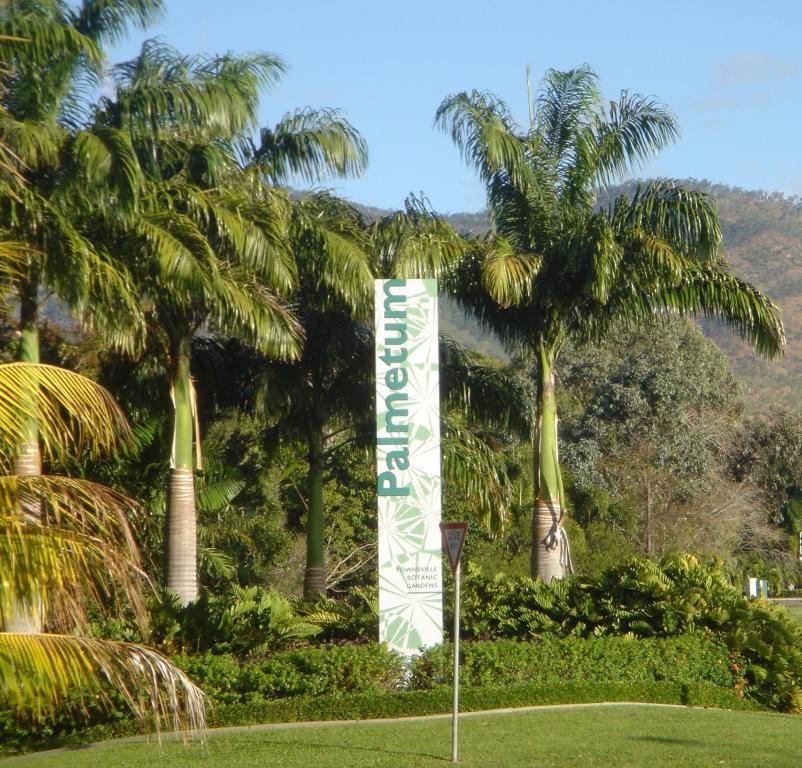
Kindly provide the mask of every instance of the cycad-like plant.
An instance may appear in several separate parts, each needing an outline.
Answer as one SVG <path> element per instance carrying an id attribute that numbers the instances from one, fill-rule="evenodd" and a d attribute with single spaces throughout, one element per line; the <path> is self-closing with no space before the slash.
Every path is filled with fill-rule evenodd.
<path id="1" fill-rule="evenodd" d="M 465 262 L 453 284 L 459 301 L 502 338 L 511 350 L 527 355 L 534 366 L 537 410 L 534 435 L 536 479 L 531 572 L 548 580 L 562 577 L 568 566 L 567 541 L 563 525 L 565 506 L 557 447 L 557 417 L 554 370 L 564 339 L 595 339 L 607 332 L 616 319 L 636 324 L 664 313 L 695 314 L 722 318 L 769 357 L 781 353 L 785 337 L 776 307 L 754 287 L 732 275 L 719 253 L 721 234 L 713 199 L 667 180 L 640 184 L 632 196 L 620 195 L 604 206 L 600 197 L 641 163 L 677 137 L 675 118 L 655 99 L 625 92 L 615 101 L 603 102 L 594 72 L 586 66 L 565 72 L 549 70 L 537 99 L 530 103 L 530 124 L 519 128 L 503 101 L 485 92 L 461 93 L 444 99 L 437 112 L 436 125 L 449 132 L 468 163 L 475 167 L 486 188 L 492 224 L 491 236 Z"/>

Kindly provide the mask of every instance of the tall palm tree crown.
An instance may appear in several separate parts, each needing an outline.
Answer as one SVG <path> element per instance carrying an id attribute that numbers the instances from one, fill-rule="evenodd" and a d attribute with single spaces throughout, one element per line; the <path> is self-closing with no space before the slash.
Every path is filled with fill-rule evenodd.
<path id="1" fill-rule="evenodd" d="M 566 72 L 548 71 L 536 100 L 530 97 L 529 124 L 524 130 L 516 124 L 504 102 L 486 92 L 462 93 L 445 98 L 436 113 L 435 124 L 449 132 L 467 162 L 474 166 L 486 187 L 492 232 L 457 273 L 453 283 L 458 300 L 488 326 L 497 332 L 511 350 L 529 353 L 536 364 L 536 420 L 533 431 L 536 477 L 532 573 L 548 580 L 561 577 L 570 565 L 564 523 L 564 499 L 557 448 L 557 417 L 554 393 L 554 366 L 564 339 L 598 340 L 617 321 L 643 323 L 665 312 L 721 317 L 766 356 L 778 355 L 785 345 L 782 326 L 776 306 L 752 286 L 732 275 L 719 253 L 721 233 L 713 199 L 664 179 L 640 184 L 631 197 L 620 195 L 604 206 L 599 202 L 640 164 L 678 137 L 677 123 L 671 113 L 656 99 L 623 91 L 617 101 L 603 102 L 596 75 L 587 65 Z"/>

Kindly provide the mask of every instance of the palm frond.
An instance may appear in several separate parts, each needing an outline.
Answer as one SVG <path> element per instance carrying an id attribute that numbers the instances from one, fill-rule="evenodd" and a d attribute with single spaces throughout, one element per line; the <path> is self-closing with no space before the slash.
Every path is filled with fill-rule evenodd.
<path id="1" fill-rule="evenodd" d="M 14 446 L 24 432 L 25 426 L 33 421 L 37 422 L 46 453 L 52 455 L 71 446 L 78 450 L 87 445 L 93 453 L 127 442 L 130 438 L 130 431 L 122 411 L 108 392 L 94 382 L 68 370 L 48 365 L 33 365 L 25 363 L 12 363 L 0 367 L 0 446 Z M 7 455 L 2 458 L 6 468 L 10 467 L 10 459 Z"/>
<path id="2" fill-rule="evenodd" d="M 102 608 L 126 606 L 133 608 L 142 628 L 147 625 L 140 591 L 147 578 L 142 570 L 129 521 L 142 517 L 142 509 L 130 499 L 104 486 L 81 479 L 43 475 L 30 477 L 0 476 L 0 568 L 4 575 L 0 583 L 0 626 L 4 626 L 20 606 L 41 606 L 48 624 L 69 631 L 87 626 L 86 608 L 89 603 Z"/>
<path id="3" fill-rule="evenodd" d="M 7 0 L 2 9 L 0 17 L 0 32 L 7 37 L 0 39 L 0 61 L 7 62 L 16 76 L 5 97 L 8 112 L 16 118 L 52 124 L 59 120 L 65 109 L 69 110 L 77 95 L 76 86 L 84 79 L 97 77 L 104 60 L 103 51 L 96 41 L 85 35 L 73 24 L 73 17 L 68 7 L 61 3 L 47 3 L 44 8 L 19 0 Z M 12 38 L 23 38 L 26 42 L 21 45 L 15 43 Z"/>
<path id="4" fill-rule="evenodd" d="M 106 252 L 100 251 L 91 254 L 88 264 L 91 273 L 86 297 L 77 302 L 74 307 L 84 327 L 94 332 L 106 343 L 115 349 L 131 355 L 138 354 L 145 346 L 147 334 L 146 319 L 141 297 L 129 272 Z"/>
<path id="5" fill-rule="evenodd" d="M 258 349 L 280 359 L 292 359 L 300 353 L 304 331 L 290 309 L 268 290 L 264 285 L 254 282 L 246 272 L 229 269 L 216 276 L 209 297 L 210 319 L 214 328 L 225 333 L 238 336 Z"/>
<path id="6" fill-rule="evenodd" d="M 545 76 L 537 100 L 535 114 L 535 124 L 531 127 L 541 137 L 554 161 L 565 166 L 576 156 L 577 138 L 582 136 L 584 127 L 588 125 L 592 115 L 601 101 L 597 74 L 585 64 L 568 71 L 548 70 Z"/>
<path id="7" fill-rule="evenodd" d="M 0 283 L 7 284 L 18 281 L 24 274 L 25 268 L 31 256 L 31 252 L 35 250 L 25 243 L 11 240 L 0 240 Z"/>
<path id="8" fill-rule="evenodd" d="M 618 101 L 610 102 L 607 114 L 595 117 L 592 130 L 591 163 L 595 168 L 597 179 L 601 187 L 607 187 L 612 183 L 625 178 L 636 168 L 678 138 L 679 130 L 676 119 L 663 104 L 651 97 L 647 97 L 623 91 Z"/>
<path id="9" fill-rule="evenodd" d="M 747 282 L 732 275 L 722 264 L 703 264 L 690 269 L 679 284 L 657 291 L 646 299 L 656 312 L 664 309 L 682 314 L 700 314 L 710 318 L 720 318 L 750 342 L 758 353 L 771 359 L 781 355 L 785 346 L 785 334 L 778 307 L 764 294 Z"/>
<path id="10" fill-rule="evenodd" d="M 0 699 L 6 707 L 40 719 L 55 712 L 77 696 L 85 703 L 90 699 L 109 704 L 109 689 L 97 681 L 104 679 L 112 689 L 120 693 L 127 704 L 137 716 L 159 729 L 166 726 L 174 730 L 187 730 L 200 733 L 204 727 L 205 696 L 185 675 L 159 653 L 139 645 L 56 634 L 20 634 L 0 632 Z"/>
<path id="11" fill-rule="evenodd" d="M 459 499 L 460 505 L 468 505 L 486 529 L 495 535 L 502 534 L 508 507 L 508 500 L 512 495 L 501 450 L 494 450 L 489 443 L 467 428 L 459 420 L 445 414 L 442 447 L 445 495 Z"/>
<path id="12" fill-rule="evenodd" d="M 434 122 L 435 126 L 448 133 L 459 149 L 464 161 L 475 168 L 486 184 L 499 172 L 505 172 L 515 181 L 529 176 L 524 143 L 517 134 L 517 128 L 506 104 L 493 94 L 474 90 L 469 94 L 465 92 L 446 97 L 437 109 Z"/>
<path id="13" fill-rule="evenodd" d="M 342 309 L 357 316 L 365 317 L 372 305 L 374 273 L 372 267 L 371 243 L 361 215 L 352 205 L 326 192 L 321 192 L 309 196 L 296 204 L 293 210 L 292 237 L 302 281 L 301 291 L 308 294 L 304 300 L 314 304 L 321 310 Z"/>
<path id="14" fill-rule="evenodd" d="M 285 69 L 282 60 L 267 54 L 250 54 L 245 56 L 191 57 L 180 54 L 177 50 L 159 40 L 150 40 L 143 43 L 139 56 L 112 69 L 112 75 L 117 85 L 116 101 L 106 103 L 105 118 L 111 126 L 130 129 L 136 140 L 147 144 L 164 137 L 175 137 L 176 133 L 190 136 L 232 138 L 254 125 L 259 89 Z"/>
<path id="15" fill-rule="evenodd" d="M 73 16 L 73 24 L 79 32 L 91 39 L 100 42 L 117 43 L 124 38 L 130 27 L 144 29 L 159 20 L 164 11 L 164 3 L 160 0 L 84 0 Z"/>
<path id="16" fill-rule="evenodd" d="M 42 124 L 32 120 L 23 119 L 19 120 L 14 118 L 7 114 L 1 114 L 0 119 L 0 137 L 8 151 L 13 152 L 15 162 L 27 169 L 35 169 L 57 163 L 60 151 L 66 134 L 61 127 L 50 124 Z"/>
<path id="17" fill-rule="evenodd" d="M 320 181 L 326 174 L 334 174 L 341 177 L 361 175 L 367 167 L 368 151 L 366 142 L 355 128 L 336 110 L 329 109 L 319 110 L 305 108 L 286 114 L 274 128 L 261 128 L 259 146 L 255 148 L 252 160 L 265 174 L 272 183 L 283 183 L 295 176 L 310 182 Z"/>
<path id="18" fill-rule="evenodd" d="M 531 292 L 533 279 L 542 263 L 542 258 L 534 254 L 515 251 L 504 237 L 497 237 L 487 241 L 484 261 L 482 265 L 482 280 L 492 298 L 502 306 L 508 306 L 522 303 Z"/>
<path id="19" fill-rule="evenodd" d="M 106 192 L 96 204 L 104 204 L 107 200 L 109 191 L 125 212 L 136 206 L 144 178 L 129 136 L 125 132 L 112 128 L 97 127 L 81 131 L 74 137 L 74 151 L 86 173 L 88 185 L 101 185 Z"/>
<path id="20" fill-rule="evenodd" d="M 219 510 L 229 505 L 246 486 L 245 482 L 240 477 L 232 477 L 221 476 L 217 477 L 206 478 L 196 484 L 196 499 L 198 510 L 202 512 Z M 208 467 L 208 460 L 205 465 Z"/>
<path id="21" fill-rule="evenodd" d="M 224 190 L 204 190 L 188 185 L 174 186 L 172 192 L 175 199 L 185 206 L 188 214 L 197 224 L 199 229 L 209 240 L 214 250 L 220 257 L 229 259 L 252 272 L 279 294 L 285 296 L 290 293 L 297 279 L 295 263 L 286 242 L 288 235 L 286 224 L 288 209 L 280 195 L 275 196 L 267 189 L 258 203 L 248 197 Z M 236 178 L 229 181 L 236 183 Z"/>
<path id="22" fill-rule="evenodd" d="M 722 237 L 715 201 L 706 193 L 686 189 L 673 180 L 661 179 L 638 186 L 630 199 L 621 198 L 615 202 L 610 214 L 614 224 L 621 232 L 634 228 L 650 231 L 675 247 L 702 261 L 713 261 L 717 256 Z"/>
<path id="23" fill-rule="evenodd" d="M 147 246 L 157 261 L 160 277 L 168 283 L 176 293 L 186 296 L 208 294 L 216 271 L 216 261 L 209 242 L 190 217 L 176 212 L 162 212 L 157 209 L 152 213 L 143 213 L 135 218 L 132 228 L 134 232 Z"/>
<path id="24" fill-rule="evenodd" d="M 522 382 L 507 370 L 484 365 L 476 360 L 474 355 L 463 349 L 452 340 L 441 335 L 439 349 L 442 375 L 441 379 L 443 400 L 451 411 L 458 411 L 475 426 L 526 441 L 531 438 L 531 428 L 528 397 Z"/>
<path id="25" fill-rule="evenodd" d="M 455 266 L 467 249 L 467 243 L 450 225 L 431 210 L 426 200 L 411 196 L 406 201 L 405 210 L 388 215 L 375 224 L 373 231 L 374 246 L 382 274 L 405 278 L 441 278 Z"/>

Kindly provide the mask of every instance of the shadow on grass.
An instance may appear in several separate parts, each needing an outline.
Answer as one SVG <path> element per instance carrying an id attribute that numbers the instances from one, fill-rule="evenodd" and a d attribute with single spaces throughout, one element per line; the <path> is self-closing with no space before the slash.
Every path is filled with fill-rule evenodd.
<path id="1" fill-rule="evenodd" d="M 660 736 L 630 736 L 631 740 L 654 742 L 663 744 L 676 745 L 697 746 L 703 748 L 709 747 L 709 742 L 697 739 L 689 739 Z"/>
<path id="2" fill-rule="evenodd" d="M 341 744 L 321 742 L 313 742 L 297 740 L 286 740 L 270 739 L 263 742 L 272 746 L 280 746 L 284 747 L 291 746 L 306 750 L 317 749 L 334 749 L 342 751 L 357 751 L 409 757 L 424 757 L 450 764 L 451 759 L 442 753 L 436 753 L 421 751 L 395 749 L 373 746 L 362 746 L 351 744 Z"/>

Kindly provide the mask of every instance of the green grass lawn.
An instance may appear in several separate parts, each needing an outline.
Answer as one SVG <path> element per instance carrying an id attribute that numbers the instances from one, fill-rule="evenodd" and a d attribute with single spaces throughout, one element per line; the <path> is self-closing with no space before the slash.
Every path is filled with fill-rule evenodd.
<path id="1" fill-rule="evenodd" d="M 470 716 L 460 720 L 460 765 L 469 768 L 545 768 L 593 766 L 599 768 L 738 766 L 745 768 L 798 768 L 802 763 L 802 717 L 758 712 L 661 708 L 634 705 L 602 708 L 546 710 L 514 714 Z M 162 744 L 111 744 L 48 755 L 32 755 L 7 761 L 9 768 L 189 768 L 263 768 L 270 765 L 280 768 L 441 768 L 450 762 L 450 719 L 445 720 L 372 723 L 211 734 L 205 746 L 169 742 Z"/>

